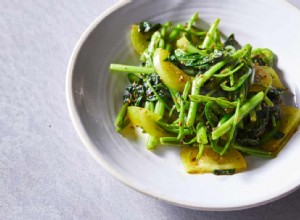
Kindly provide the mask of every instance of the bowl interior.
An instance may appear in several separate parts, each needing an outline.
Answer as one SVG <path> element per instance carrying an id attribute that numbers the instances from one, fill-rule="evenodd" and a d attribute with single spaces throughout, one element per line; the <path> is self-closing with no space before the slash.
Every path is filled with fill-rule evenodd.
<path id="1" fill-rule="evenodd" d="M 88 29 L 78 43 L 70 62 L 67 81 L 68 105 L 75 127 L 85 145 L 99 163 L 120 180 L 130 186 L 142 192 L 178 205 L 205 210 L 224 210 L 245 208 L 263 203 L 279 197 L 296 188 L 300 182 L 300 174 L 295 173 L 293 169 L 298 166 L 298 161 L 300 136 L 297 132 L 276 159 L 269 160 L 247 157 L 248 170 L 242 173 L 231 176 L 197 175 L 185 174 L 179 156 L 179 149 L 174 147 L 160 147 L 156 150 L 150 151 L 144 148 L 144 138 L 124 138 L 115 131 L 114 123 L 115 117 L 122 104 L 122 96 L 127 83 L 126 74 L 109 72 L 109 63 L 139 64 L 139 58 L 130 45 L 129 31 L 131 24 L 144 20 L 155 22 L 171 21 L 175 23 L 187 21 L 194 12 L 199 12 L 200 20 L 197 24 L 201 27 L 206 27 L 217 18 L 221 18 L 220 29 L 225 36 L 234 33 L 237 40 L 242 44 L 249 43 L 254 47 L 263 47 L 272 49 L 277 56 L 277 70 L 290 92 L 284 101 L 292 105 L 297 105 L 299 101 L 299 75 L 300 65 L 298 53 L 300 49 L 300 31 L 295 28 L 300 26 L 300 16 L 297 10 L 284 1 L 278 0 L 272 2 L 266 1 L 211 0 L 197 1 L 170 0 L 162 1 L 137 1 L 121 3 L 97 19 Z"/>

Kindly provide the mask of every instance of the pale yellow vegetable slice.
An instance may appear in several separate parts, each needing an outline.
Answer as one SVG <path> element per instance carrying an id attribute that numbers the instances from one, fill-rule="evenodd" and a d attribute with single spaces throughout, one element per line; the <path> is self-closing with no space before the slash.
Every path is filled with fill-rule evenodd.
<path id="1" fill-rule="evenodd" d="M 271 75 L 272 79 L 272 85 L 273 87 L 283 89 L 284 87 L 278 75 L 275 70 L 271 67 L 267 66 L 261 66 L 261 68 L 262 68 Z"/>
<path id="2" fill-rule="evenodd" d="M 176 41 L 176 47 L 185 51 L 190 43 L 186 37 L 187 36 L 182 36 L 181 38 Z"/>
<path id="3" fill-rule="evenodd" d="M 155 123 L 159 120 L 160 120 L 161 116 L 144 108 L 137 107 L 133 106 L 131 106 L 127 108 L 127 115 L 132 125 L 134 125 L 140 127 L 147 133 L 154 137 L 158 137 L 157 138 L 165 136 L 170 136 L 168 133 Z"/>
<path id="4" fill-rule="evenodd" d="M 244 170 L 247 166 L 246 162 L 243 157 L 238 151 L 234 149 L 230 149 L 226 154 L 222 156 L 215 152 L 208 146 L 204 148 L 202 155 L 198 160 L 196 159 L 198 152 L 198 148 L 190 147 L 183 147 L 181 151 L 181 158 L 186 172 L 191 173 L 214 173 L 215 171 L 219 171 L 234 170 L 235 173 Z"/>
<path id="5" fill-rule="evenodd" d="M 142 54 L 147 48 L 150 42 L 151 36 L 152 33 L 148 32 L 143 34 L 138 31 L 138 25 L 134 24 L 131 27 L 131 32 L 130 34 L 131 40 L 133 47 L 137 53 Z"/>
<path id="6" fill-rule="evenodd" d="M 166 50 L 159 48 L 157 49 L 156 49 L 154 54 L 153 61 L 156 72 L 157 72 L 161 79 L 168 87 L 180 92 L 184 91 L 185 84 L 189 81 L 191 81 L 191 78 L 189 76 L 176 66 L 170 62 L 165 60 L 169 57 L 169 52 Z"/>
<path id="7" fill-rule="evenodd" d="M 264 149 L 264 150 L 269 151 L 275 154 L 275 155 L 279 153 L 281 149 L 282 149 L 292 136 L 297 130 L 300 122 L 300 110 L 296 108 L 289 106 L 284 106 L 284 105 L 280 107 L 281 109 L 281 115 L 279 131 L 283 133 L 284 135 L 282 138 L 278 139 L 271 139 L 265 143 L 260 147 Z"/>
<path id="8" fill-rule="evenodd" d="M 266 66 L 260 66 L 256 65 L 254 66 L 255 72 L 254 82 L 249 89 L 249 91 L 253 92 L 257 92 L 265 90 L 266 88 L 273 87 L 281 89 L 285 88 L 284 87 L 278 76 L 278 75 L 272 67 Z"/>

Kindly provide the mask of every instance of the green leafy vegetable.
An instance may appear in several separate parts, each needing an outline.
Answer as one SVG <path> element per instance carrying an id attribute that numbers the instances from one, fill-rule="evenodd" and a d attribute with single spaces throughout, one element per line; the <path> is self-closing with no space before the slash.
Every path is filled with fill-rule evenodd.
<path id="1" fill-rule="evenodd" d="M 272 67 L 274 63 L 274 53 L 268 48 L 253 48 L 250 44 L 240 45 L 233 34 L 223 40 L 219 27 L 220 19 L 216 19 L 206 31 L 196 26 L 200 21 L 197 12 L 191 16 L 190 20 L 182 24 L 173 24 L 167 21 L 163 24 L 153 24 L 147 21 L 132 25 L 131 32 L 131 39 L 133 47 L 140 55 L 141 64 L 139 66 L 119 64 L 110 64 L 110 70 L 118 72 L 124 72 L 128 74 L 129 85 L 126 87 L 122 106 L 116 120 L 117 131 L 121 131 L 129 124 L 140 127 L 149 135 L 146 145 L 148 149 L 154 150 L 157 145 L 165 145 L 184 146 L 181 153 L 181 157 L 186 171 L 190 173 L 202 173 L 209 172 L 218 175 L 231 175 L 245 169 L 247 165 L 243 155 L 249 155 L 266 158 L 274 158 L 298 127 L 300 120 L 300 113 L 298 109 L 282 105 L 281 96 L 286 91 L 276 72 Z"/>

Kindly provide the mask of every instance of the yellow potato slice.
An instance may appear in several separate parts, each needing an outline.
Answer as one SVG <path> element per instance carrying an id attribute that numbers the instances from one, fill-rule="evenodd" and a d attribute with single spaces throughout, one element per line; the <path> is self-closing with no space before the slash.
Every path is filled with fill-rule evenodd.
<path id="1" fill-rule="evenodd" d="M 127 108 L 127 115 L 131 123 L 136 126 L 140 127 L 146 132 L 152 136 L 159 138 L 160 137 L 166 136 L 170 136 L 168 133 L 159 126 L 158 126 L 156 122 L 161 118 L 161 116 L 144 108 L 132 106 L 131 106 Z"/>
<path id="2" fill-rule="evenodd" d="M 198 148 L 190 147 L 183 147 L 181 151 L 181 158 L 186 172 L 191 173 L 215 173 L 218 171 L 222 173 L 222 171 L 226 172 L 231 170 L 235 173 L 244 170 L 247 166 L 246 162 L 243 157 L 238 151 L 234 149 L 230 149 L 226 154 L 222 156 L 215 152 L 209 146 L 205 147 L 201 157 L 199 160 L 195 160 L 198 152 Z"/>
<path id="3" fill-rule="evenodd" d="M 253 92 L 257 92 L 265 90 L 266 88 L 273 87 L 281 89 L 285 88 L 284 87 L 278 76 L 278 75 L 272 67 L 266 66 L 260 66 L 256 65 L 254 68 L 255 70 L 255 74 L 254 83 L 250 86 L 249 91 Z"/>
<path id="4" fill-rule="evenodd" d="M 168 58 L 169 54 L 170 53 L 166 50 L 159 48 L 157 49 L 156 49 L 154 54 L 153 61 L 156 72 L 157 72 L 161 79 L 168 87 L 180 92 L 184 91 L 185 84 L 189 81 L 191 81 L 191 78 L 185 73 L 176 66 L 170 62 L 165 60 Z"/>
<path id="5" fill-rule="evenodd" d="M 297 130 L 300 122 L 300 110 L 296 108 L 289 106 L 285 106 L 283 105 L 279 108 L 281 108 L 281 113 L 280 126 L 279 131 L 283 133 L 284 135 L 282 138 L 278 139 L 271 139 L 265 143 L 261 145 L 261 149 L 262 148 L 267 151 L 274 153 L 274 155 L 278 154 L 280 151 L 286 144 L 292 136 Z"/>
<path id="6" fill-rule="evenodd" d="M 133 47 L 137 53 L 142 54 L 147 48 L 149 44 L 151 38 L 151 34 L 153 33 L 145 33 L 143 34 L 138 31 L 138 25 L 135 24 L 131 26 L 131 30 L 130 34 L 131 40 Z"/>

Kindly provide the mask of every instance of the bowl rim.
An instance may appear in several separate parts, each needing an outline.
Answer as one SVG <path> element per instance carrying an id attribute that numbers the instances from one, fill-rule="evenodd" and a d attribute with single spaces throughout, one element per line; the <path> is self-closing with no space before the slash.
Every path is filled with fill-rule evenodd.
<path id="1" fill-rule="evenodd" d="M 103 159 L 97 154 L 97 147 L 93 144 L 84 128 L 76 108 L 75 100 L 73 92 L 73 76 L 75 64 L 81 49 L 84 43 L 92 32 L 101 22 L 101 21 L 114 12 L 126 5 L 133 2 L 138 2 L 134 0 L 120 0 L 108 9 L 107 9 L 92 21 L 81 35 L 74 48 L 72 52 L 67 66 L 65 88 L 66 98 L 68 111 L 73 125 L 76 131 L 76 132 L 84 146 L 92 156 L 97 162 L 101 166 L 116 179 L 127 186 L 141 193 L 152 197 L 169 203 L 178 206 L 191 209 L 207 211 L 228 211 L 241 210 L 259 206 L 272 202 L 281 198 L 295 191 L 300 188 L 300 184 L 295 187 L 291 187 L 286 191 L 284 193 L 280 193 L 274 196 L 274 194 L 263 200 L 258 200 L 255 202 L 246 202 L 241 205 L 237 206 L 230 205 L 228 206 L 212 206 L 214 205 L 199 206 L 193 202 L 186 202 L 175 201 L 165 195 L 159 195 L 159 194 L 139 186 L 133 181 L 125 177 L 120 173 L 116 171 Z M 299 12 L 300 12 L 295 6 L 288 2 L 284 0 L 276 0 L 279 2 L 284 3 Z"/>

